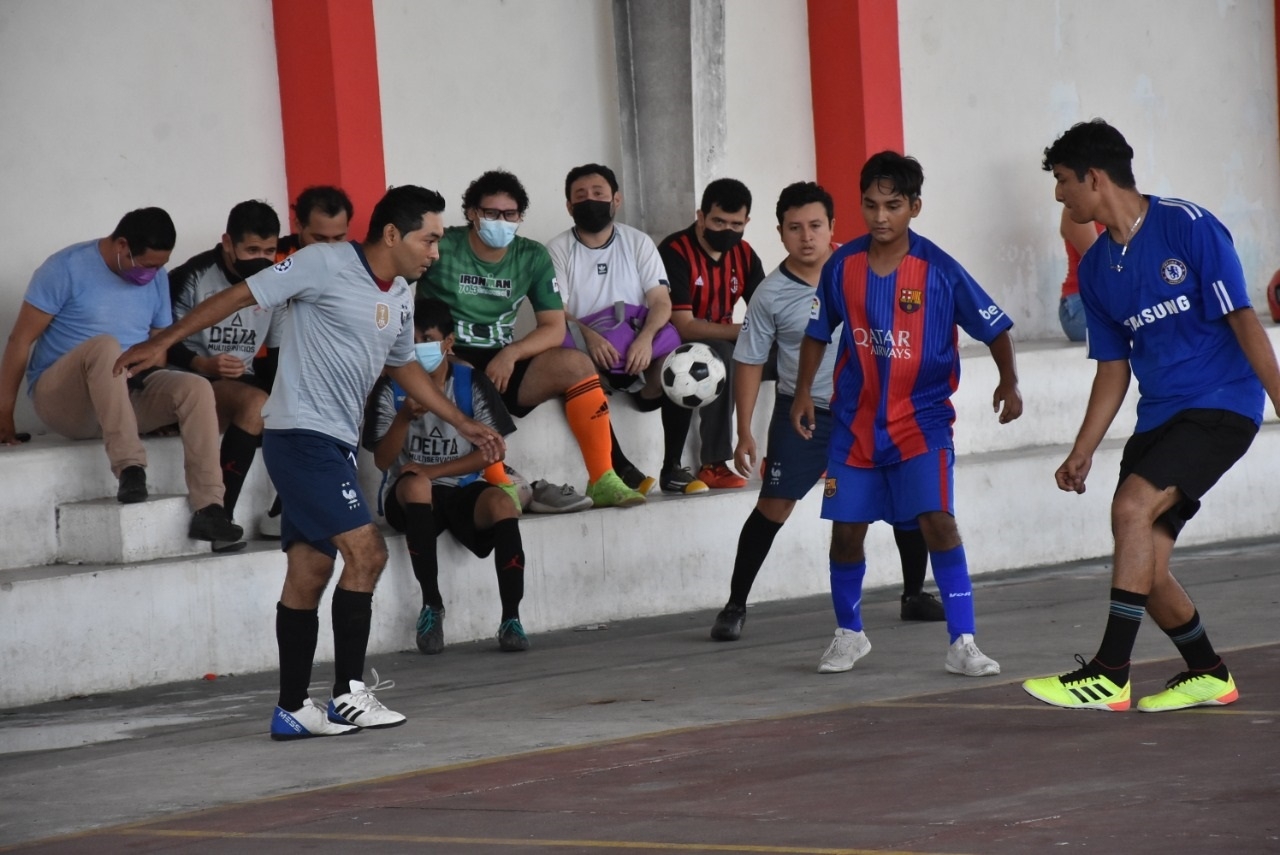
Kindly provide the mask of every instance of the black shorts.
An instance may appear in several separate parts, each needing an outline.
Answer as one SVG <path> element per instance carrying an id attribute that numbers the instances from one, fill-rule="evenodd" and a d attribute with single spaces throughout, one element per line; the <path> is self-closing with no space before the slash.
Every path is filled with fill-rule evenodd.
<path id="1" fill-rule="evenodd" d="M 518 401 L 518 392 L 532 360 L 524 359 L 516 362 L 506 390 L 501 393 L 501 398 L 511 416 L 522 417 L 533 411 L 536 406 L 521 406 Z M 488 364 L 498 353 L 499 349 L 478 348 L 458 345 L 453 348 L 454 355 L 470 364 L 479 371 L 484 371 Z"/>
<path id="2" fill-rule="evenodd" d="M 1189 409 L 1179 413 L 1155 429 L 1134 434 L 1124 448 L 1117 487 L 1131 474 L 1138 475 L 1160 490 L 1176 486 L 1183 499 L 1160 518 L 1176 537 L 1183 526 L 1200 508 L 1200 500 L 1208 491 L 1245 453 L 1253 441 L 1258 429 L 1251 419 L 1234 412 L 1218 409 Z"/>
<path id="3" fill-rule="evenodd" d="M 432 485 L 432 507 L 436 535 L 449 531 L 464 546 L 480 558 L 487 557 L 494 549 L 493 529 L 477 530 L 475 523 L 475 509 L 481 495 L 488 489 L 500 489 L 480 479 L 461 487 Z M 396 495 L 396 487 L 402 478 L 420 476 L 401 474 L 385 494 L 384 509 L 386 521 L 397 531 L 403 533 L 407 526 L 404 510 Z"/>

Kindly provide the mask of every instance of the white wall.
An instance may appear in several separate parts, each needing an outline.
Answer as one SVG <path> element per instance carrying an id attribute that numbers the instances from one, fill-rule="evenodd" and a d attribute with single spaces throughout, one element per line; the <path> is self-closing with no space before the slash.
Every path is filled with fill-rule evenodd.
<path id="1" fill-rule="evenodd" d="M 1074 122 L 1101 116 L 1121 130 L 1135 150 L 1134 170 L 1139 190 L 1191 199 L 1215 213 L 1233 233 L 1257 305 L 1265 305 L 1264 288 L 1280 259 L 1280 160 L 1277 155 L 1277 108 L 1274 12 L 1270 0 L 1170 0 L 1118 3 L 1107 0 L 1062 0 L 1030 3 L 1023 0 L 898 0 L 905 145 L 925 166 L 924 208 L 916 227 L 958 258 L 1017 321 L 1019 338 L 1058 336 L 1056 301 L 1065 266 L 1051 176 L 1040 171 L 1043 149 Z"/>

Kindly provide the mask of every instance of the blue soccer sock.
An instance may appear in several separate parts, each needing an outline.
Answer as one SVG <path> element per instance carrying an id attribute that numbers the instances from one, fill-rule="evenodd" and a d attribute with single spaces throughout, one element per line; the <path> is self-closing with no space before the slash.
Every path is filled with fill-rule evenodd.
<path id="1" fill-rule="evenodd" d="M 866 570 L 866 562 L 847 563 L 831 560 L 830 565 L 830 582 L 833 605 L 839 627 L 860 632 L 863 628 L 860 612 L 863 582 Z"/>
<path id="2" fill-rule="evenodd" d="M 945 610 L 946 620 L 951 643 L 955 642 L 961 634 L 975 634 L 975 617 L 971 583 L 968 572 L 966 555 L 963 544 L 942 552 L 930 552 L 930 561 Z"/>

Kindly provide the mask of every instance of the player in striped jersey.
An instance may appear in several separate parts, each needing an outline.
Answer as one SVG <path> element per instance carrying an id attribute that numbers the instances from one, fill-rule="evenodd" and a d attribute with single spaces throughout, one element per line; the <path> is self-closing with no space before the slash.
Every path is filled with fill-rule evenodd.
<path id="1" fill-rule="evenodd" d="M 834 418 L 822 515 L 833 521 L 830 572 L 838 628 L 818 667 L 824 673 L 847 671 L 870 650 L 859 612 L 866 566 L 863 545 L 868 525 L 877 520 L 898 523 L 916 519 L 924 536 L 936 582 L 942 596 L 950 639 L 944 666 L 951 673 L 980 677 L 999 673 L 999 665 L 976 647 L 972 592 L 965 553 L 954 517 L 953 393 L 959 381 L 958 326 L 990 347 L 1001 377 L 992 398 L 1002 424 L 1022 415 L 1009 318 L 956 261 L 908 226 L 921 210 L 922 169 L 916 160 L 894 152 L 881 152 L 868 159 L 861 172 L 862 213 L 870 233 L 840 247 L 825 264 L 801 350 L 791 423 L 804 439 L 812 438 L 815 419 L 812 383 L 833 331 L 841 325 L 831 409 Z"/>

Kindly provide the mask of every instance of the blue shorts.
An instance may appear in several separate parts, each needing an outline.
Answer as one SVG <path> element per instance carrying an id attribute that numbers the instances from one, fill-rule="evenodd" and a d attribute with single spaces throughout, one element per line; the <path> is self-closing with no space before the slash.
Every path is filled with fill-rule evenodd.
<path id="1" fill-rule="evenodd" d="M 326 435 L 306 430 L 264 430 L 262 452 L 265 465 L 281 501 L 281 548 L 286 551 L 294 542 L 304 542 L 330 557 L 336 557 L 338 551 L 331 541 L 332 537 L 372 523 L 372 519 L 358 482 L 356 464 L 356 449 Z"/>
<path id="2" fill-rule="evenodd" d="M 954 516 L 954 451 L 946 448 L 921 454 L 896 464 L 871 468 L 852 467 L 829 459 L 821 517 L 837 522 L 869 523 L 881 520 L 896 524 L 910 522 L 926 512 L 944 511 Z"/>
<path id="3" fill-rule="evenodd" d="M 816 423 L 811 440 L 804 440 L 791 426 L 790 411 L 794 397 L 778 394 L 769 426 L 767 446 L 762 475 L 763 483 L 759 494 L 761 498 L 802 499 L 822 476 L 827 467 L 827 459 L 832 420 L 830 411 L 815 407 Z"/>

